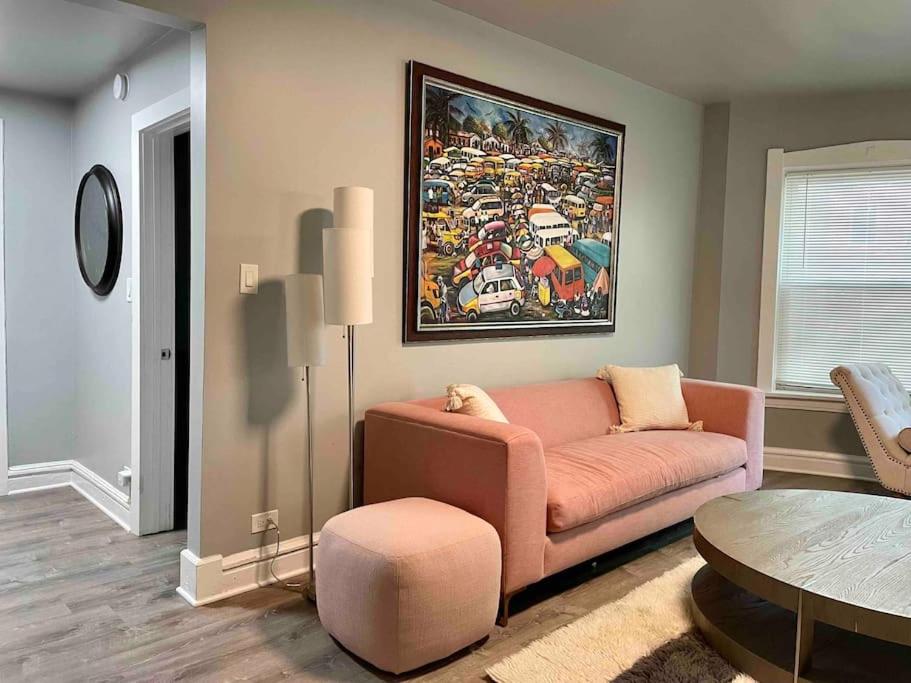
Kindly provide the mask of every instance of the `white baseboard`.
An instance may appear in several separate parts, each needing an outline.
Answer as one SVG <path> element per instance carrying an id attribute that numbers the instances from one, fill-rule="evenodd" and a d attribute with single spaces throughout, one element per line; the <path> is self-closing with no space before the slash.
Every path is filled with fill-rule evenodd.
<path id="1" fill-rule="evenodd" d="M 764 447 L 764 469 L 778 471 L 816 475 L 877 482 L 877 479 L 869 459 L 865 456 L 775 447 Z"/>
<path id="2" fill-rule="evenodd" d="M 123 528 L 129 531 L 130 499 L 128 495 L 77 461 L 71 460 L 63 460 L 36 464 L 10 466 L 8 470 L 8 491 L 9 495 L 69 486 L 77 491 Z"/>
<path id="3" fill-rule="evenodd" d="M 178 594 L 194 607 L 205 605 L 245 592 L 274 583 L 269 567 L 276 550 L 274 543 L 262 547 L 244 551 L 227 556 L 215 555 L 200 558 L 187 549 L 181 551 L 180 585 L 177 589 Z M 293 576 L 297 580 L 306 581 L 309 573 L 309 540 L 307 536 L 298 536 L 281 542 L 281 552 L 275 562 L 275 574 L 283 580 Z M 314 535 L 314 545 L 318 546 L 319 533 Z"/>

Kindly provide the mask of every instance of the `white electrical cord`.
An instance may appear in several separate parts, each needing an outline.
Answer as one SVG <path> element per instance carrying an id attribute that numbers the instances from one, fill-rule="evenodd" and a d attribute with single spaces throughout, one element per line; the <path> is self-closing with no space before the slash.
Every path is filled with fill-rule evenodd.
<path id="1" fill-rule="evenodd" d="M 279 527 L 272 519 L 268 519 L 265 532 L 268 532 L 270 528 L 274 528 L 276 532 L 276 548 L 270 562 L 269 569 L 272 576 L 276 583 L 287 589 L 301 589 L 294 592 L 303 592 L 305 585 L 304 583 L 289 583 L 279 578 L 274 571 L 274 565 L 276 560 L 280 553 L 280 544 L 281 540 Z"/>

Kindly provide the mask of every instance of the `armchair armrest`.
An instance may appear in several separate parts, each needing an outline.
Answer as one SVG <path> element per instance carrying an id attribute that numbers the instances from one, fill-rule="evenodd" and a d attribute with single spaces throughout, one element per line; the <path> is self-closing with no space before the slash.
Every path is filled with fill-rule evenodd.
<path id="1" fill-rule="evenodd" d="M 762 391 L 753 387 L 690 379 L 682 379 L 682 388 L 690 419 L 704 421 L 704 430 L 742 438 L 747 444 L 746 484 L 749 490 L 759 488 L 762 481 L 764 431 L 764 413 L 765 397 Z"/>
<path id="2" fill-rule="evenodd" d="M 463 509 L 489 522 L 499 533 L 503 551 L 503 590 L 508 593 L 542 578 L 544 547 L 546 536 L 546 488 L 543 449 L 539 436 L 525 427 L 440 411 L 410 403 L 385 403 L 367 411 L 365 419 L 364 474 L 364 495 L 366 504 L 413 496 L 431 498 Z"/>

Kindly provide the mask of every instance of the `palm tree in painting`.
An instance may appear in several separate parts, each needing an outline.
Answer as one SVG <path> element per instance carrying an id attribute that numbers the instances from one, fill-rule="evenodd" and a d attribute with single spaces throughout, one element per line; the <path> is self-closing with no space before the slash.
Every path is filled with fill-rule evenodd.
<path id="1" fill-rule="evenodd" d="M 553 121 L 545 127 L 545 138 L 552 149 L 556 151 L 564 149 L 568 141 L 567 130 L 561 121 Z"/>
<path id="2" fill-rule="evenodd" d="M 595 134 L 589 142 L 589 149 L 591 155 L 602 163 L 608 165 L 614 165 L 616 162 L 616 149 L 611 140 L 610 136 L 602 134 Z"/>
<path id="3" fill-rule="evenodd" d="M 428 88 L 425 119 L 426 125 L 444 145 L 448 144 L 449 133 L 453 125 L 459 126 L 458 121 L 454 119 L 454 115 L 463 116 L 462 111 L 453 103 L 460 95 L 456 93 L 436 88 Z"/>
<path id="4" fill-rule="evenodd" d="M 510 111 L 504 122 L 507 131 L 514 144 L 527 144 L 532 134 L 528 120 L 518 111 Z"/>

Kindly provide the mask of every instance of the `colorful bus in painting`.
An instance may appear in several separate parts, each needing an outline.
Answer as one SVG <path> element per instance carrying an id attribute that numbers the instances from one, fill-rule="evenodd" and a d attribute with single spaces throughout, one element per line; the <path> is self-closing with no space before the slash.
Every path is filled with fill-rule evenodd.
<path id="1" fill-rule="evenodd" d="M 561 212 L 572 220 L 580 220 L 586 217 L 586 202 L 577 196 L 571 194 L 563 196 L 560 202 Z"/>
<path id="2" fill-rule="evenodd" d="M 500 157 L 489 156 L 482 159 L 485 177 L 497 179 L 503 176 L 505 172 L 506 164 L 505 160 Z"/>
<path id="3" fill-rule="evenodd" d="M 437 179 L 423 180 L 423 202 L 447 206 L 452 204 L 454 198 L 452 185 L 449 181 Z"/>
<path id="4" fill-rule="evenodd" d="M 539 203 L 543 203 L 550 204 L 555 207 L 558 206 L 562 195 L 560 191 L 548 183 L 542 183 L 537 187 L 536 198 Z"/>
<path id="5" fill-rule="evenodd" d="M 586 291 L 581 262 L 562 246 L 552 245 L 544 248 L 545 254 L 552 259 L 556 266 L 550 275 L 551 283 L 558 299 L 571 300 L 577 295 L 581 295 Z"/>
<path id="6" fill-rule="evenodd" d="M 590 288 L 602 267 L 610 273 L 610 245 L 600 241 L 588 238 L 575 240 L 569 248 L 573 255 L 577 257 L 582 264 L 586 289 Z"/>

